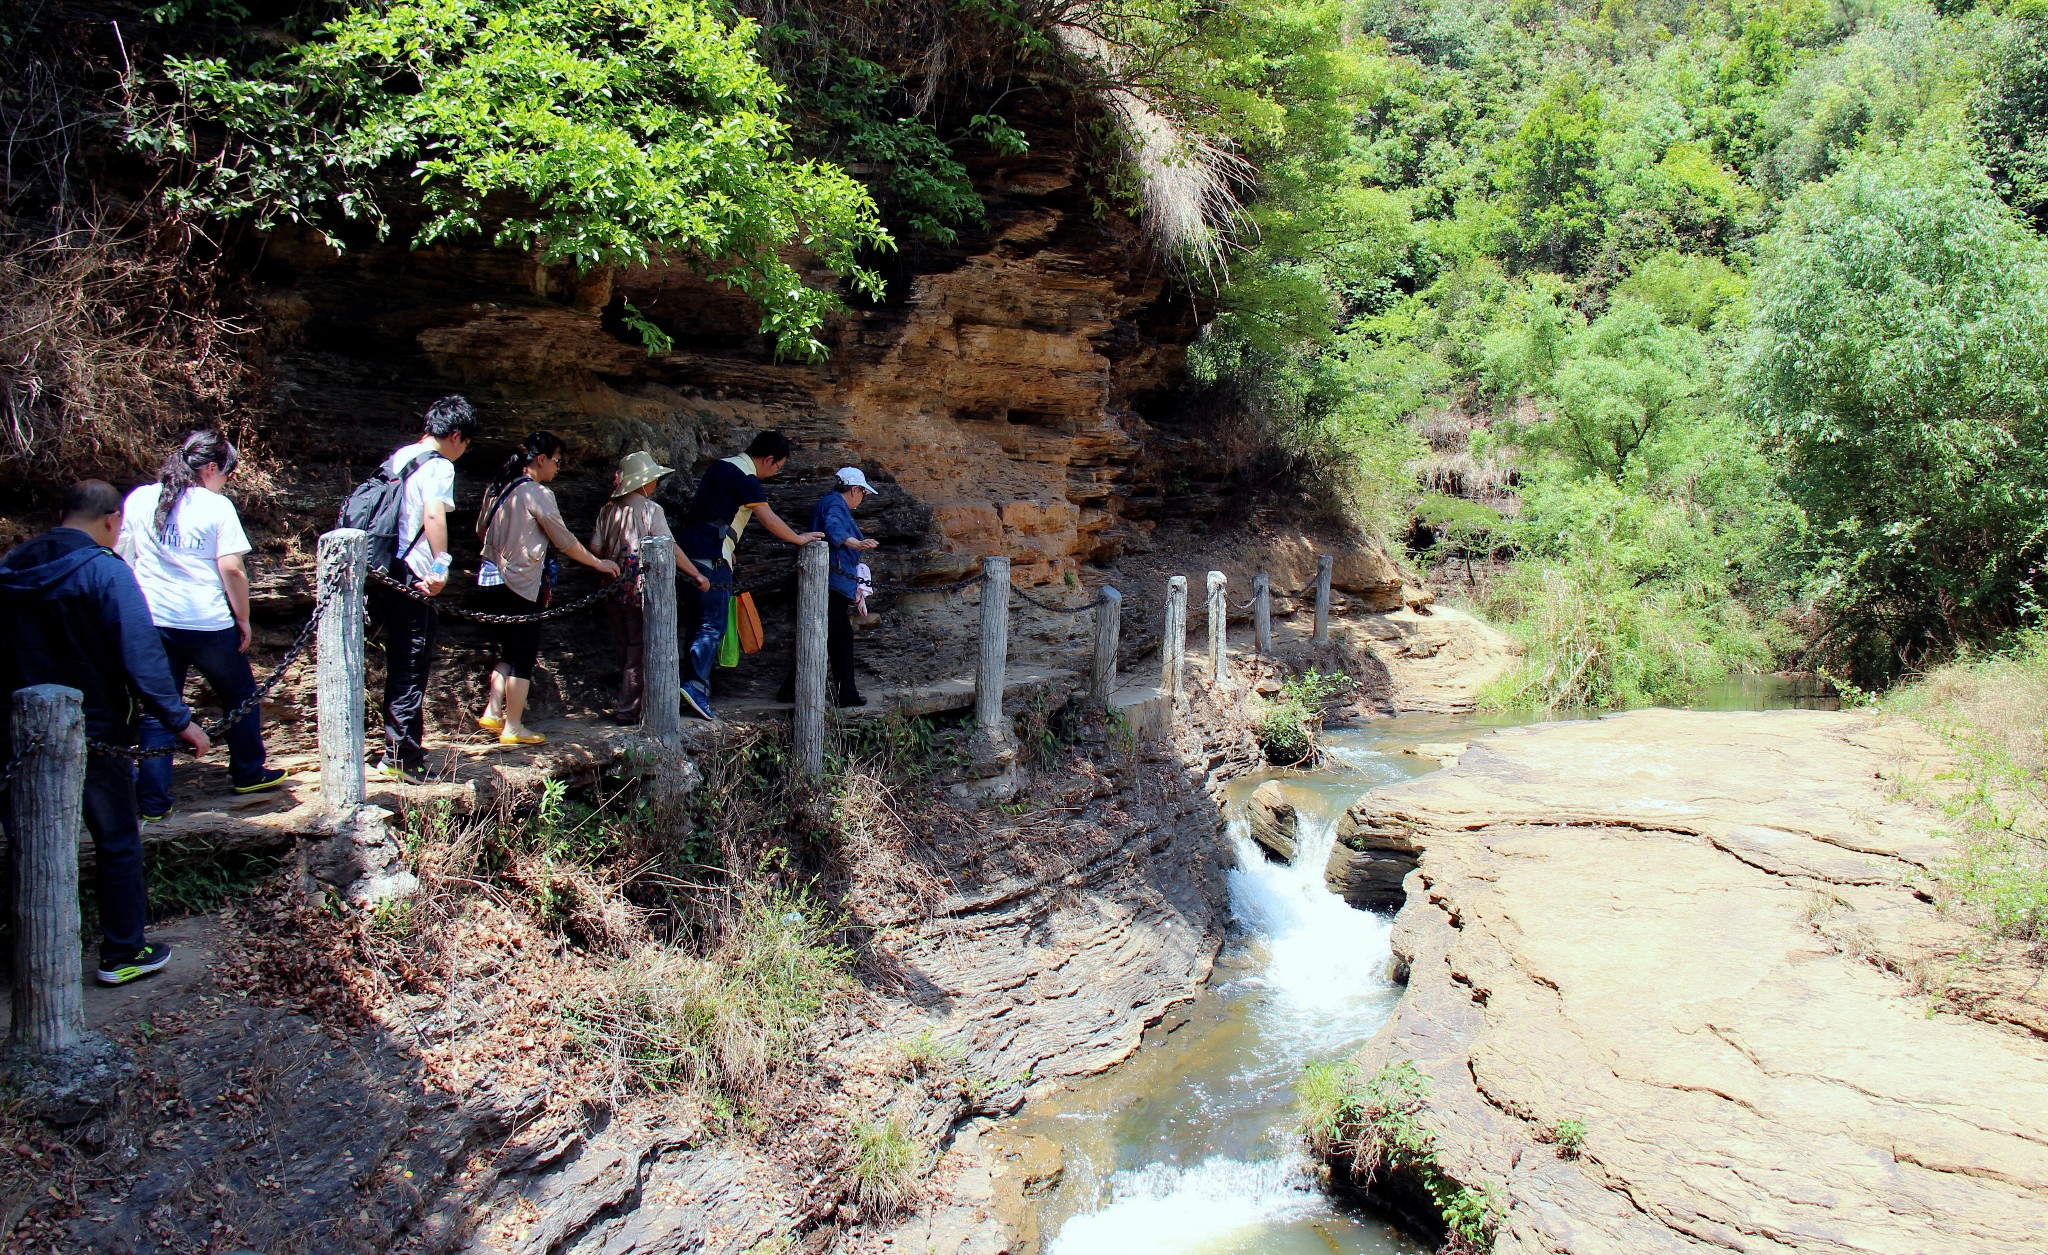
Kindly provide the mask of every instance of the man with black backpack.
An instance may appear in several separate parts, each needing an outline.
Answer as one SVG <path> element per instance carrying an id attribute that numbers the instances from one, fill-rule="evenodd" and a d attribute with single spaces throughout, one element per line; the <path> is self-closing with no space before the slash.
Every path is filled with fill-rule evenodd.
<path id="1" fill-rule="evenodd" d="M 454 464 L 467 450 L 479 423 L 469 402 L 459 395 L 436 400 L 426 411 L 422 438 L 394 452 L 373 478 L 357 488 L 341 511 L 341 525 L 361 528 L 369 534 L 369 565 L 409 584 L 413 596 L 372 580 L 367 591 L 370 616 L 383 632 L 387 663 L 383 705 L 386 751 L 375 778 L 410 783 L 424 782 L 427 766 L 424 739 L 424 706 L 438 626 L 438 612 L 430 600 L 447 585 L 450 563 L 447 512 L 454 504 Z"/>

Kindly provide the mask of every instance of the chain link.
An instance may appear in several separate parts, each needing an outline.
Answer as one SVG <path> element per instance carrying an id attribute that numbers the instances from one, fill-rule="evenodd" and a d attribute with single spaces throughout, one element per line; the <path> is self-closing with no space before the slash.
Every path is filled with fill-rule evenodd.
<path id="1" fill-rule="evenodd" d="M 39 735 L 11 756 L 4 764 L 0 764 L 0 795 L 4 795 L 11 787 L 13 778 L 20 766 L 45 745 L 45 737 Z"/>
<path id="2" fill-rule="evenodd" d="M 1042 600 L 1020 588 L 1013 586 L 1010 593 L 1029 604 L 1052 613 L 1072 615 L 1083 613 L 1094 609 L 1107 603 L 1107 597 L 1099 594 L 1093 600 L 1074 606 L 1065 606 Z"/>
<path id="3" fill-rule="evenodd" d="M 342 572 L 336 569 L 317 595 L 315 607 L 289 647 L 284 652 L 270 676 L 217 722 L 205 728 L 210 740 L 219 737 L 260 705 L 283 679 L 314 635 L 325 610 L 342 583 Z M 89 752 L 136 761 L 173 754 L 177 744 L 146 749 L 89 741 Z"/>
<path id="4" fill-rule="evenodd" d="M 949 583 L 932 585 L 917 585 L 871 582 L 870 591 L 895 595 L 926 594 L 943 594 L 970 589 L 985 582 L 987 577 L 983 572 Z"/>
<path id="5" fill-rule="evenodd" d="M 869 581 L 870 592 L 896 595 L 915 594 L 939 594 L 965 590 L 984 582 L 986 576 L 978 571 L 975 575 L 950 583 L 934 585 L 895 584 Z M 734 593 L 756 591 L 775 586 L 795 577 L 799 571 L 798 565 L 793 563 L 772 576 L 757 579 L 734 588 Z"/>
<path id="6" fill-rule="evenodd" d="M 399 580 L 382 571 L 372 570 L 368 572 L 372 580 L 415 601 L 435 606 L 439 613 L 454 618 L 486 624 L 507 624 L 546 620 L 565 616 L 583 610 L 604 600 L 636 576 L 630 568 L 622 567 L 620 573 L 595 591 L 574 601 L 527 614 L 501 614 L 470 610 L 454 604 L 445 603 L 416 589 L 408 582 Z"/>
<path id="7" fill-rule="evenodd" d="M 769 576 L 756 578 L 743 584 L 735 584 L 731 590 L 734 595 L 744 592 L 755 592 L 775 587 L 796 576 L 799 568 L 795 562 Z"/>

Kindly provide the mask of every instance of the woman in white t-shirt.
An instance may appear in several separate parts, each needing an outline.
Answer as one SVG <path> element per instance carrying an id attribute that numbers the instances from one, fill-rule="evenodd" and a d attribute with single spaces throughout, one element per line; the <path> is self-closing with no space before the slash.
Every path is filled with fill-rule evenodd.
<path id="1" fill-rule="evenodd" d="M 132 565 L 171 664 L 173 680 L 182 689 L 189 670 L 196 669 L 230 712 L 250 696 L 256 687 L 246 651 L 250 642 L 247 575 L 243 556 L 251 550 L 234 505 L 220 493 L 239 460 L 235 447 L 215 432 L 194 432 L 163 462 L 157 483 L 137 488 L 126 498 L 118 549 Z M 277 786 L 286 773 L 266 767 L 259 702 L 225 731 L 233 792 L 250 794 Z M 170 755 L 142 759 L 138 768 L 138 807 L 143 820 L 155 822 L 172 811 Z M 146 713 L 140 721 L 140 744 L 144 749 L 174 744 L 176 738 Z"/>

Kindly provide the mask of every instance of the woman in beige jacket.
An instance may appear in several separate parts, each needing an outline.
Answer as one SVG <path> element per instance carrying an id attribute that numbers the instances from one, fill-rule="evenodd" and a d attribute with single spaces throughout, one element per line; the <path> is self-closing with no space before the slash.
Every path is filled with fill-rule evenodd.
<path id="1" fill-rule="evenodd" d="M 544 430 L 526 436 L 482 501 L 477 529 L 484 553 L 478 576 L 480 609 L 492 614 L 533 615 L 542 608 L 549 578 L 550 546 L 609 577 L 618 574 L 618 565 L 591 553 L 570 531 L 547 484 L 559 473 L 564 447 L 562 440 Z M 538 652 L 540 620 L 532 619 L 497 626 L 498 657 L 489 677 L 490 699 L 478 722 L 485 731 L 498 733 L 501 745 L 538 745 L 546 738 L 525 728 L 523 718 Z"/>

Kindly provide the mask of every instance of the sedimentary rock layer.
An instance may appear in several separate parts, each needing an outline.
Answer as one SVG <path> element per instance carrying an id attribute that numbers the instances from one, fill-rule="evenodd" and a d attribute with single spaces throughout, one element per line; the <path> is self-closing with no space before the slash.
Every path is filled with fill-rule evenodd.
<path id="1" fill-rule="evenodd" d="M 2048 1042 L 2020 1028 L 1960 1014 L 1892 969 L 1915 970 L 1902 953 L 1944 926 L 1923 894 L 1946 848 L 1934 808 L 1905 799 L 1939 752 L 1911 726 L 1854 713 L 1653 713 L 1507 731 L 1475 742 L 1455 768 L 1369 796 L 1352 816 L 1362 829 L 1407 834 L 1422 851 L 1394 937 L 1411 988 L 1398 1014 L 1367 1049 L 1368 1064 L 1411 1058 L 1431 1080 L 1430 1117 L 1453 1177 L 1494 1187 L 1509 1203 L 1495 1250 L 1509 1252 L 1757 1251 L 2038 1253 L 2048 1233 Z M 1542 1139 L 1563 1119 L 1585 1124 L 1583 1157 L 1571 1161 Z"/>

